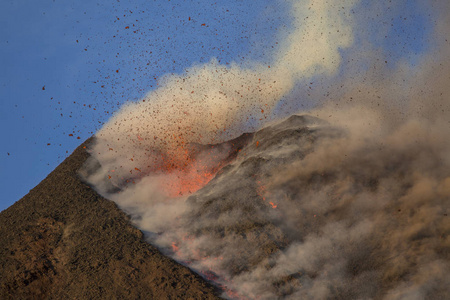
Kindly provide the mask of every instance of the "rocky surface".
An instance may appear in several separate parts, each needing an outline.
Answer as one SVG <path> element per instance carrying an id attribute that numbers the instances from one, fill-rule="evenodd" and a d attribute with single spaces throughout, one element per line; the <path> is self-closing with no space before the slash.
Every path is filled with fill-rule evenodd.
<path id="1" fill-rule="evenodd" d="M 190 299 L 217 299 L 217 292 L 214 287 L 189 269 L 164 256 L 154 247 L 144 241 L 142 232 L 131 225 L 127 216 L 112 202 L 103 198 L 80 180 L 76 172 L 88 157 L 86 146 L 90 143 L 90 139 L 78 148 L 44 180 L 24 197 L 0 214 L 0 299 L 7 299 Z"/>
<path id="2" fill-rule="evenodd" d="M 156 242 L 164 245 L 165 240 L 160 237 L 166 235 L 168 241 L 174 241 L 177 248 L 174 254 L 177 259 L 190 262 L 190 266 L 227 287 L 229 297 L 256 299 L 446 299 L 450 293 L 450 222 L 448 215 L 450 208 L 450 176 L 447 157 L 448 145 L 443 139 L 431 140 L 409 124 L 378 136 L 363 131 L 362 137 L 354 134 L 353 128 L 344 129 L 310 116 L 293 116 L 257 131 L 233 161 L 219 171 L 207 185 L 187 199 L 188 207 L 183 215 L 169 222 L 169 214 L 163 223 L 173 224 L 163 230 L 164 235 L 159 232 Z M 143 207 L 140 211 L 143 217 L 140 227 L 150 232 L 145 215 L 152 207 Z"/>

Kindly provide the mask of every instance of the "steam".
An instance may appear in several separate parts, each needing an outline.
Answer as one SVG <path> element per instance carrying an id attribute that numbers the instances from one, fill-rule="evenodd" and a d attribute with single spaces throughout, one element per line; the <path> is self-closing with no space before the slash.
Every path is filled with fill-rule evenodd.
<path id="1" fill-rule="evenodd" d="M 442 299 L 449 293 L 450 249 L 450 170 L 450 81 L 450 49 L 448 40 L 450 4 L 445 1 L 427 1 L 436 17 L 431 50 L 412 66 L 403 60 L 390 67 L 381 51 L 363 40 L 361 48 L 348 48 L 348 54 L 357 62 L 342 64 L 341 50 L 351 46 L 356 37 L 355 30 L 367 16 L 352 16 L 356 1 L 292 1 L 293 29 L 283 37 L 283 42 L 271 65 L 249 62 L 245 67 L 235 64 L 224 66 L 213 59 L 205 65 L 194 65 L 183 74 L 171 75 L 161 79 L 158 88 L 139 102 L 126 104 L 96 135 L 96 142 L 90 150 L 92 157 L 82 172 L 101 194 L 114 201 L 131 216 L 135 224 L 146 233 L 148 240 L 179 261 L 224 287 L 224 297 L 270 299 Z M 323 78 L 318 89 L 310 92 L 322 105 L 301 116 L 296 115 L 284 120 L 274 120 L 279 100 L 290 100 L 298 82 L 317 77 Z M 260 129 L 252 136 L 218 145 L 247 131 Z M 374 14 L 382 12 L 387 5 L 381 1 L 369 7 Z"/>
<path id="2" fill-rule="evenodd" d="M 292 14 L 294 19 L 292 32 L 286 34 L 282 43 L 280 52 L 275 56 L 273 65 L 262 65 L 256 62 L 249 62 L 247 68 L 234 64 L 227 66 L 221 65 L 214 59 L 204 65 L 194 65 L 182 74 L 166 76 L 159 81 L 159 88 L 151 92 L 141 101 L 125 105 L 96 135 L 98 142 L 92 153 L 104 168 L 104 172 L 98 174 L 100 179 L 105 177 L 108 171 L 115 170 L 112 180 L 117 184 L 119 179 L 138 168 L 142 171 L 149 171 L 149 161 L 153 166 L 163 164 L 168 161 L 177 165 L 183 164 L 184 157 L 180 154 L 188 143 L 216 143 L 233 138 L 248 130 L 257 128 L 270 117 L 270 113 L 283 95 L 289 92 L 298 80 L 319 74 L 334 74 L 340 65 L 339 49 L 350 46 L 352 42 L 352 32 L 350 10 L 355 1 L 342 1 L 337 5 L 330 1 L 292 1 Z"/>

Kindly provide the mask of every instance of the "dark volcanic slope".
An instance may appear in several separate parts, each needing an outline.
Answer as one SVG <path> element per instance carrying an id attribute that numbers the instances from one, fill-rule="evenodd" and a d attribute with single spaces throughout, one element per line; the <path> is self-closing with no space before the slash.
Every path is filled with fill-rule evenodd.
<path id="1" fill-rule="evenodd" d="M 0 214 L 0 299 L 38 298 L 73 299 L 135 299 L 139 298 L 152 299 L 216 299 L 214 288 L 188 269 L 161 254 L 158 250 L 143 241 L 141 232 L 130 225 L 128 218 L 114 203 L 103 198 L 79 180 L 76 173 L 88 156 L 84 149 L 89 140 L 82 145 L 44 180 L 19 201 Z"/>
<path id="2" fill-rule="evenodd" d="M 295 116 L 267 126 L 254 134 L 251 141 L 239 152 L 235 160 L 220 170 L 206 186 L 189 197 L 183 216 L 175 216 L 168 203 L 164 217 L 159 214 L 160 223 L 155 225 L 153 212 L 165 201 L 150 206 L 143 200 L 128 201 L 130 193 L 122 193 L 114 199 L 123 207 L 137 213 L 136 223 L 146 232 L 159 233 L 151 241 L 162 246 L 175 245 L 175 257 L 225 285 L 229 296 L 236 295 L 250 299 L 346 299 L 402 300 L 407 299 L 450 299 L 450 187 L 450 145 L 438 132 L 431 134 L 408 124 L 389 132 L 384 136 L 364 131 L 364 139 L 355 133 L 356 128 L 336 127 L 313 116 Z M 136 208 L 138 202 L 145 203 Z"/>

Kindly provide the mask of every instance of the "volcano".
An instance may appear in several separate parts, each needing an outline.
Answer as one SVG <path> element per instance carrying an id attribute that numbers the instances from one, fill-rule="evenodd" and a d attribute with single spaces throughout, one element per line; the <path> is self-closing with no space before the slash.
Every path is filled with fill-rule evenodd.
<path id="1" fill-rule="evenodd" d="M 102 179 L 106 184 L 90 183 L 88 177 L 102 168 L 100 163 L 86 163 L 93 140 L 88 140 L 30 193 L 0 215 L 1 232 L 2 298 L 30 297 L 109 298 L 179 298 L 212 299 L 219 296 L 232 299 L 445 299 L 450 293 L 449 267 L 450 263 L 450 222 L 448 217 L 450 193 L 450 173 L 444 159 L 448 144 L 438 139 L 432 141 L 413 124 L 404 124 L 382 135 L 374 135 L 367 131 L 358 135 L 360 128 L 338 126 L 310 115 L 294 115 L 286 119 L 270 124 L 258 131 L 219 145 L 191 145 L 193 158 L 212 149 L 220 149 L 220 160 L 208 170 L 214 175 L 201 189 L 181 195 L 159 194 L 154 190 L 165 186 L 151 184 L 155 177 L 151 173 L 130 178 L 134 183 L 113 185 L 105 175 Z"/>

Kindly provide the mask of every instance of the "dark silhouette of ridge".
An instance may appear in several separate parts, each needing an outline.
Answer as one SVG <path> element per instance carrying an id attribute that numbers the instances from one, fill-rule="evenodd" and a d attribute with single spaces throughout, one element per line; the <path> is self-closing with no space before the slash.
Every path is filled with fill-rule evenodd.
<path id="1" fill-rule="evenodd" d="M 0 214 L 0 299 L 139 299 L 217 299 L 218 291 L 194 272 L 163 255 L 154 247 L 144 241 L 142 233 L 130 224 L 129 219 L 114 203 L 103 198 L 79 179 L 77 172 L 89 155 L 84 149 L 92 141 L 92 137 L 80 146 L 45 179 L 20 200 Z"/>

